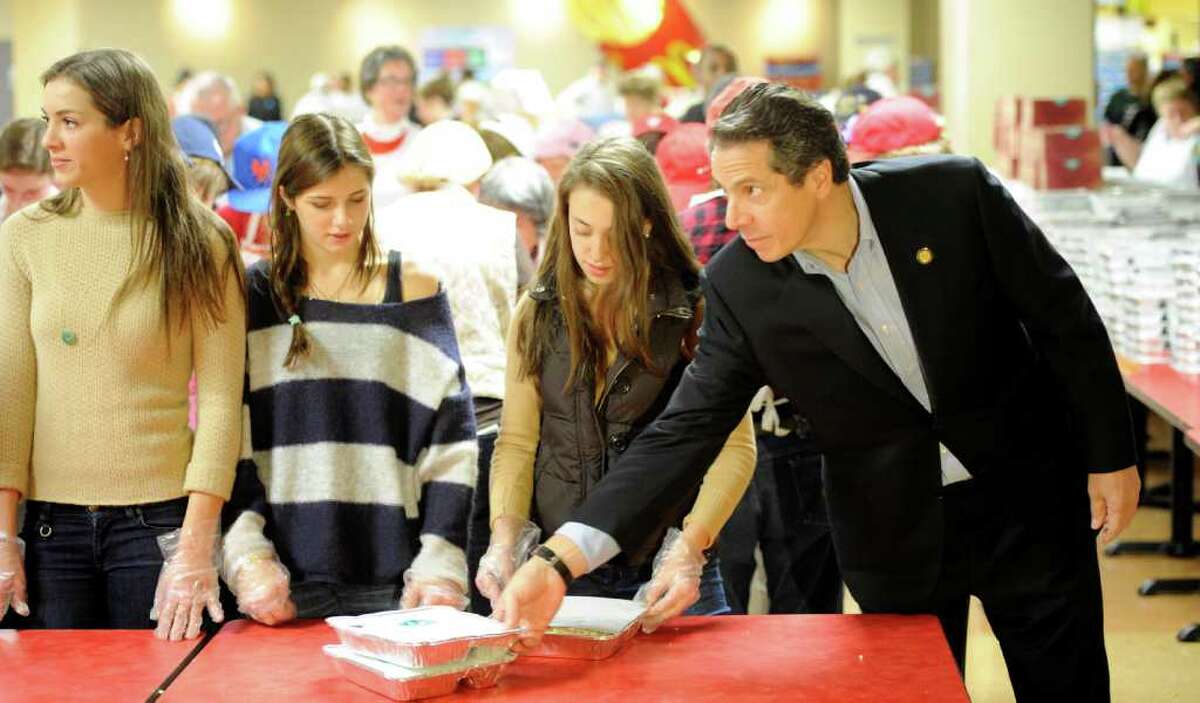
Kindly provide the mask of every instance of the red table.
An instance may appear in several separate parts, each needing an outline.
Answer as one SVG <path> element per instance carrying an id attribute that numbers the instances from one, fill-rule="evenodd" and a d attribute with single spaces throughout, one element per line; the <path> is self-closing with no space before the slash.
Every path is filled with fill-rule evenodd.
<path id="1" fill-rule="evenodd" d="M 1111 556 L 1126 554 L 1163 554 L 1182 558 L 1193 557 L 1200 552 L 1200 544 L 1195 539 L 1193 521 L 1195 506 L 1193 499 L 1195 475 L 1195 451 L 1200 445 L 1200 377 L 1182 374 L 1165 364 L 1139 365 L 1118 358 L 1127 392 L 1172 426 L 1172 463 L 1170 488 L 1171 532 L 1169 540 L 1164 542 L 1119 542 L 1109 545 L 1104 551 Z M 1148 579 L 1139 588 L 1139 594 L 1145 596 L 1167 593 L 1200 593 L 1200 579 Z M 1183 628 L 1176 637 L 1182 641 L 1200 641 L 1200 625 L 1192 624 Z M 1148 504 L 1159 505 L 1146 499 L 1157 490 L 1143 486 L 1143 500 Z"/>
<path id="2" fill-rule="evenodd" d="M 0 700 L 33 703 L 68 701 L 141 701 L 146 700 L 198 644 L 199 640 L 168 642 L 156 640 L 151 630 L 0 630 Z"/>
<path id="3" fill-rule="evenodd" d="M 969 700 L 937 621 L 931 616 L 835 615 L 681 617 L 652 635 L 640 635 L 610 660 L 598 662 L 521 658 L 508 667 L 497 688 L 475 691 L 464 689 L 454 696 L 434 700 L 527 701 L 631 701 L 638 700 L 706 702 L 803 700 L 808 701 L 918 701 L 922 703 Z M 170 687 L 161 701 L 303 700 L 342 701 L 381 701 L 386 700 L 343 679 L 321 652 L 321 645 L 337 641 L 335 633 L 321 621 L 308 621 L 271 629 L 244 620 L 227 624 Z"/>
<path id="4" fill-rule="evenodd" d="M 1200 551 L 1193 535 L 1193 516 L 1194 456 L 1186 441 L 1187 434 L 1194 429 L 1200 429 L 1200 378 L 1182 374 L 1164 364 L 1140 365 L 1118 359 L 1127 392 L 1172 426 L 1172 472 L 1170 496 L 1171 520 L 1171 536 L 1167 542 L 1117 542 L 1105 549 L 1108 555 L 1153 553 L 1181 557 L 1192 557 Z M 1143 596 L 1158 592 L 1176 592 L 1172 580 L 1154 580 L 1141 589 Z M 1186 583 L 1185 593 L 1195 589 Z"/>
<path id="5" fill-rule="evenodd" d="M 1179 373 L 1166 364 L 1138 365 L 1122 360 L 1121 367 L 1127 391 L 1175 428 L 1185 431 L 1193 427 L 1200 427 L 1200 378 Z"/>

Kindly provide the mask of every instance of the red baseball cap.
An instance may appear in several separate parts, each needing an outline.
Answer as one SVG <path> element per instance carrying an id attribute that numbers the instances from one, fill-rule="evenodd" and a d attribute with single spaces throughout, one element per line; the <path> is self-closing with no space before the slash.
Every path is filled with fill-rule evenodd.
<path id="1" fill-rule="evenodd" d="M 850 136 L 849 147 L 853 151 L 872 156 L 937 141 L 942 136 L 942 129 L 938 116 L 925 102 L 910 96 L 896 96 L 876 101 L 857 117 Z"/>
<path id="2" fill-rule="evenodd" d="M 711 168 L 707 146 L 708 131 L 705 125 L 697 123 L 681 123 L 678 127 L 666 135 L 659 144 L 655 157 L 663 174 L 676 211 L 686 209 L 692 196 L 711 190 Z"/>

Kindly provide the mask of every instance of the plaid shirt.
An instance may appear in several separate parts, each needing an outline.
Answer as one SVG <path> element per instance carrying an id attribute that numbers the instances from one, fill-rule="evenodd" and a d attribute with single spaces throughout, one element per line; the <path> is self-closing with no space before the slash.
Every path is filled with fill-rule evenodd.
<path id="1" fill-rule="evenodd" d="M 737 236 L 737 232 L 728 230 L 724 223 L 727 204 L 727 198 L 722 194 L 699 203 L 682 211 L 679 215 L 681 225 L 691 242 L 700 263 L 705 266 L 709 259 L 725 244 Z"/>

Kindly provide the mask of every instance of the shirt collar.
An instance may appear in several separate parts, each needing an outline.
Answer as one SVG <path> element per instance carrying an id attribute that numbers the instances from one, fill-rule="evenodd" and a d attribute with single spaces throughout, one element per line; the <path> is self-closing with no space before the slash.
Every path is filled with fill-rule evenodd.
<path id="1" fill-rule="evenodd" d="M 868 207 L 860 188 L 854 178 L 850 176 L 847 180 L 853 203 L 858 215 L 859 228 L 858 232 L 859 240 L 857 252 L 866 249 L 874 249 L 878 244 L 878 236 Z M 827 266 L 818 258 L 802 250 L 793 251 L 793 256 L 806 273 L 821 273 L 827 275 L 831 273 Z"/>

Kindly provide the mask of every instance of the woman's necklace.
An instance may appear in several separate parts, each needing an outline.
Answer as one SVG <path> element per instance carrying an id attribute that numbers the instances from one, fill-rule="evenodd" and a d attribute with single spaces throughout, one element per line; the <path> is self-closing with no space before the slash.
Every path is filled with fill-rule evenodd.
<path id="1" fill-rule="evenodd" d="M 347 302 L 335 296 L 341 293 L 353 272 L 353 268 L 346 273 L 338 286 L 334 290 L 334 295 L 326 294 L 316 282 L 314 277 L 310 277 L 307 283 L 308 288 L 317 298 L 328 301 L 335 302 Z"/>

